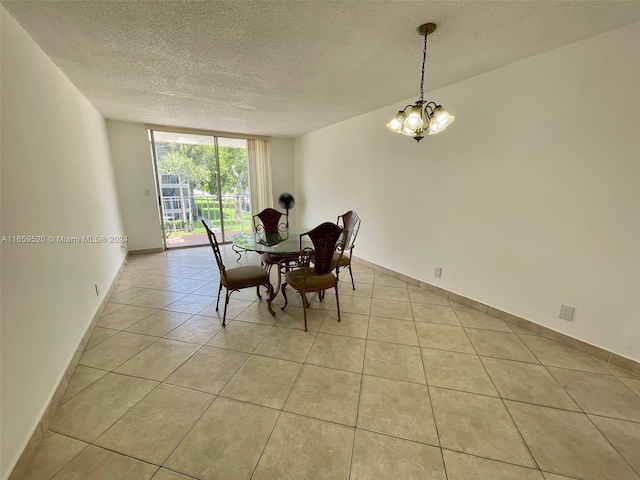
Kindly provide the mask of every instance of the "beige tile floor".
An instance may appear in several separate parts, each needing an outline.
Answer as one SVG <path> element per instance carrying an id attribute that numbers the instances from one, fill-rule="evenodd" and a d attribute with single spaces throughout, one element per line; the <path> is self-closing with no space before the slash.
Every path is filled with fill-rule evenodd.
<path id="1" fill-rule="evenodd" d="M 328 291 L 324 303 L 310 297 L 309 331 L 304 333 L 300 299 L 272 317 L 252 289 L 233 293 L 225 330 L 214 306 L 218 275 L 210 248 L 201 248 L 130 257 L 28 473 L 27 479 L 177 480 L 182 479 L 284 479 L 585 480 L 640 480 L 640 378 L 543 338 L 526 334 L 507 323 L 360 265 L 354 265 L 356 290 L 352 290 L 347 273 L 339 289 L 342 322 L 338 324 L 334 293 Z M 233 268 L 237 257 L 225 248 L 226 263 Z M 240 263 L 258 263 L 254 254 Z"/>

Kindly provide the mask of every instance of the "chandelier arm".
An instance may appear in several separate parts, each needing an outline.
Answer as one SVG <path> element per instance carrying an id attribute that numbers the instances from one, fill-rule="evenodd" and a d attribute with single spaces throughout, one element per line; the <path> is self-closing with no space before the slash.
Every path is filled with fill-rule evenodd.
<path id="1" fill-rule="evenodd" d="M 433 116 L 435 109 L 437 106 L 437 104 L 435 102 L 431 101 L 426 104 L 424 108 L 425 112 L 428 115 L 429 119 L 432 115 Z"/>

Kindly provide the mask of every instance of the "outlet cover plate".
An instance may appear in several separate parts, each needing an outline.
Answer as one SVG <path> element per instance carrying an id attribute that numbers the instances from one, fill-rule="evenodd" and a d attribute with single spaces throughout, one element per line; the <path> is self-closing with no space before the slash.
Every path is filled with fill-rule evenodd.
<path id="1" fill-rule="evenodd" d="M 573 316 L 574 311 L 574 307 L 569 306 L 565 305 L 561 305 L 559 316 L 559 318 L 569 321 L 571 321 Z"/>
<path id="2" fill-rule="evenodd" d="M 442 270 L 442 268 L 440 267 L 435 267 L 434 276 L 437 278 L 441 278 Z"/>

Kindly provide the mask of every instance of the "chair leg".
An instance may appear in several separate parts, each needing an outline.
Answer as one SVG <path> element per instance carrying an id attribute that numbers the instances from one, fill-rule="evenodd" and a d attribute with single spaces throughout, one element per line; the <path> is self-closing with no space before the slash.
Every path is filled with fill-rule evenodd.
<path id="1" fill-rule="evenodd" d="M 271 303 L 275 296 L 273 286 L 269 283 L 268 283 L 264 286 L 266 287 L 268 292 L 269 297 L 268 295 L 267 301 L 268 309 L 272 316 L 275 316 L 275 312 L 273 311 Z"/>
<path id="2" fill-rule="evenodd" d="M 349 271 L 351 277 L 352 285 L 352 289 L 355 290 L 355 287 L 353 275 L 352 270 L 350 262 L 348 265 Z"/>
<path id="3" fill-rule="evenodd" d="M 340 311 L 339 303 L 338 286 L 337 281 L 335 287 L 336 302 L 338 317 L 338 322 L 341 322 Z"/>
<path id="4" fill-rule="evenodd" d="M 303 291 L 299 293 L 302 295 L 303 302 L 303 306 L 304 324 L 304 331 L 307 332 L 307 304 L 306 293 Z"/>
<path id="5" fill-rule="evenodd" d="M 257 295 L 259 299 L 262 299 L 261 295 L 259 290 L 260 286 L 256 286 Z"/>
<path id="6" fill-rule="evenodd" d="M 285 283 L 283 283 L 281 287 L 281 291 L 283 295 L 285 302 L 283 306 L 282 305 L 281 310 L 284 310 L 286 307 L 288 303 L 288 299 L 286 293 L 286 288 L 287 284 Z"/>
<path id="7" fill-rule="evenodd" d="M 222 288 L 222 283 L 220 283 L 219 288 L 216 304 L 216 311 L 220 310 L 219 309 L 219 303 L 220 295 Z"/>
<path id="8" fill-rule="evenodd" d="M 226 325 L 226 316 L 227 308 L 229 301 L 230 294 L 231 292 L 227 289 L 225 300 L 224 310 L 223 315 L 223 321 L 222 326 L 225 327 Z"/>

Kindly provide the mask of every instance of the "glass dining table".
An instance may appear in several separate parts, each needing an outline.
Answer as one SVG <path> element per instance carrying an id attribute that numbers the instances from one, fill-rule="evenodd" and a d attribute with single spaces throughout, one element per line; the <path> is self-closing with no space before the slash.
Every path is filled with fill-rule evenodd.
<path id="1" fill-rule="evenodd" d="M 281 229 L 276 232 L 256 232 L 239 234 L 232 238 L 232 249 L 239 255 L 238 262 L 241 258 L 242 251 L 253 251 L 259 253 L 265 253 L 285 255 L 296 254 L 300 252 L 301 248 L 314 247 L 308 235 L 302 238 L 302 246 L 300 242 L 301 236 L 309 231 L 309 228 L 296 229 L 290 228 Z M 279 292 L 282 282 L 282 273 L 279 267 L 278 272 L 277 283 L 274 287 L 274 298 Z"/>
<path id="2" fill-rule="evenodd" d="M 310 230 L 309 228 L 297 229 L 290 228 L 286 229 L 282 229 L 276 232 L 256 232 L 239 234 L 232 238 L 232 245 L 233 249 L 239 256 L 238 262 L 241 257 L 240 255 L 242 251 L 252 251 L 260 253 L 285 254 L 293 254 L 298 253 L 302 249 L 313 246 L 308 236 L 303 238 L 303 242 L 301 247 L 300 240 L 300 236 Z"/>

